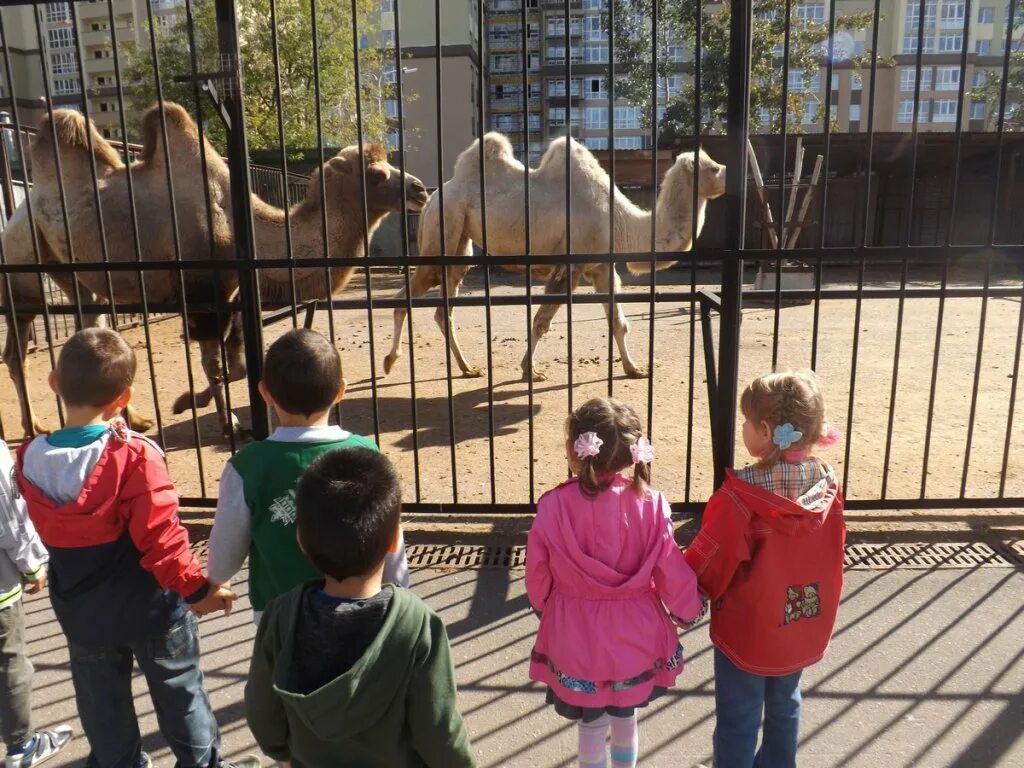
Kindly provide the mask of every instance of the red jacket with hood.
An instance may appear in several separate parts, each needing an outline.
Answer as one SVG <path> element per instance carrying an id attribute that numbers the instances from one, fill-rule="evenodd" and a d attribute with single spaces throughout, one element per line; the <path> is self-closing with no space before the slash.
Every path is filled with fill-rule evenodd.
<path id="1" fill-rule="evenodd" d="M 740 669 L 763 676 L 779 676 L 793 673 L 820 660 L 829 645 L 840 600 L 843 578 L 845 534 L 842 492 L 831 469 L 827 468 L 805 505 L 741 480 L 732 470 L 719 490 L 711 497 L 705 509 L 700 532 L 685 554 L 712 606 L 711 641 Z"/>

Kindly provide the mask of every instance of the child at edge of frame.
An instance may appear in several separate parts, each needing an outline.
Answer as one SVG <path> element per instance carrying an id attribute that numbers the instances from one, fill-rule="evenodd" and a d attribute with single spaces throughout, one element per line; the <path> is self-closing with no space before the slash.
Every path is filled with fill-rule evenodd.
<path id="1" fill-rule="evenodd" d="M 345 395 L 340 356 L 334 346 L 323 335 L 308 329 L 292 329 L 269 345 L 259 392 L 276 415 L 279 425 L 267 440 L 250 443 L 231 457 L 221 476 L 218 503 L 208 545 L 207 573 L 212 583 L 227 584 L 249 557 L 249 597 L 256 625 L 270 600 L 321 575 L 297 545 L 295 490 L 300 477 L 317 457 L 334 449 L 357 446 L 378 451 L 373 441 L 329 423 L 332 409 Z M 384 581 L 406 588 L 410 580 L 402 535 L 396 550 L 385 557 Z"/>
<path id="2" fill-rule="evenodd" d="M 581 405 L 566 421 L 566 452 L 573 478 L 541 496 L 527 545 L 526 586 L 531 604 L 541 617 L 530 665 L 529 677 L 547 685 L 547 701 L 557 714 L 577 723 L 579 766 L 604 768 L 610 755 L 613 768 L 631 768 L 637 764 L 640 745 L 636 711 L 667 692 L 683 669 L 683 650 L 676 627 L 690 628 L 703 617 L 706 607 L 697 590 L 697 579 L 675 542 L 669 504 L 661 493 L 648 486 L 654 451 L 633 408 L 611 398 L 596 398 Z"/>
<path id="3" fill-rule="evenodd" d="M 257 634 L 245 695 L 246 716 L 252 733 L 264 753 L 277 761 L 307 768 L 475 768 L 464 720 L 457 709 L 454 669 L 446 628 L 440 618 L 414 593 L 383 582 L 386 555 L 396 552 L 400 542 L 401 480 L 385 456 L 363 446 L 330 450 L 313 461 L 298 483 L 296 494 L 298 543 L 321 575 L 268 603 Z"/>
<path id="4" fill-rule="evenodd" d="M 738 470 L 728 470 L 725 482 L 711 497 L 704 512 L 700 531 L 685 555 L 711 605 L 710 637 L 714 646 L 716 725 L 712 742 L 715 768 L 795 768 L 802 701 L 800 686 L 802 671 L 822 659 L 830 642 L 841 598 L 845 542 L 844 499 L 833 467 L 813 454 L 815 447 L 832 445 L 840 438 L 826 420 L 824 398 L 813 371 L 776 372 L 758 377 L 744 391 L 739 405 L 744 416 L 743 442 L 756 463 Z"/>
<path id="5" fill-rule="evenodd" d="M 136 663 L 144 675 L 162 735 L 182 768 L 258 768 L 259 758 L 248 756 L 229 764 L 220 753 L 220 734 L 200 670 L 198 617 L 222 609 L 228 614 L 235 596 L 229 589 L 209 584 L 189 547 L 188 534 L 178 518 L 178 498 L 161 449 L 146 437 L 131 431 L 118 415 L 131 402 L 137 363 L 134 351 L 118 333 L 102 327 L 80 330 L 65 343 L 48 383 L 64 402 L 67 417 L 63 428 L 23 443 L 17 455 L 17 484 L 33 523 L 49 553 L 50 597 L 55 615 L 67 639 L 72 679 L 79 717 L 90 747 L 88 765 L 103 768 L 147 768 L 153 764 L 144 750 L 132 693 L 132 670 Z"/>

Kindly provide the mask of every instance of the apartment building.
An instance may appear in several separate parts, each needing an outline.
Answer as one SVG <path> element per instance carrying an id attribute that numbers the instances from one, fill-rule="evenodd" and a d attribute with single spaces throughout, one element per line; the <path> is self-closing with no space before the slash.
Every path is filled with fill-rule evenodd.
<path id="1" fill-rule="evenodd" d="M 3 9 L 5 44 L 11 63 L 10 82 L 6 71 L 0 72 L 0 105 L 9 110 L 11 85 L 24 123 L 33 125 L 41 111 L 39 100 L 48 90 L 54 105 L 82 108 L 82 94 L 84 85 L 89 115 L 106 138 L 121 138 L 119 103 L 113 54 L 113 43 L 115 35 L 120 54 L 125 43 L 148 45 L 148 20 L 150 12 L 157 28 L 170 28 L 184 9 L 184 0 L 111 0 L 82 0 L 74 4 L 74 14 L 70 2 L 49 2 L 36 5 L 9 6 Z M 113 31 L 110 24 L 111 8 L 114 20 Z M 132 122 L 136 116 L 126 115 L 128 122 Z"/>

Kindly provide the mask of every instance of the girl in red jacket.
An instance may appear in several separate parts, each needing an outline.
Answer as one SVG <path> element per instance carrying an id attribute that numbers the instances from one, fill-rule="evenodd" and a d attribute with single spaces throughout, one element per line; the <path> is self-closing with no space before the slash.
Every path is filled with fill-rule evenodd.
<path id="1" fill-rule="evenodd" d="M 726 481 L 707 503 L 700 533 L 685 554 L 712 606 L 711 638 L 715 648 L 716 723 L 714 749 L 715 768 L 795 768 L 801 705 L 800 678 L 803 669 L 823 658 L 831 637 L 841 594 L 845 535 L 842 494 L 832 467 L 812 454 L 814 447 L 834 443 L 837 435 L 826 424 L 824 401 L 813 372 L 772 373 L 752 381 L 741 397 L 744 445 L 757 462 L 741 470 L 728 471 Z M 760 748 L 757 744 L 763 716 L 764 724 Z"/>

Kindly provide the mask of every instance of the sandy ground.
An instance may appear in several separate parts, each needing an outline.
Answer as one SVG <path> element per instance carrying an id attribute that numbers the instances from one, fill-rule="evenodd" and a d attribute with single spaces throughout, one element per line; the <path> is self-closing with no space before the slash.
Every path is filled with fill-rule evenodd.
<path id="1" fill-rule="evenodd" d="M 539 349 L 538 364 L 550 378 L 535 385 L 532 414 L 518 364 L 526 348 L 526 307 L 496 307 L 491 310 L 492 378 L 454 378 L 448 399 L 443 340 L 428 308 L 413 312 L 417 430 L 413 433 L 409 349 L 390 376 L 384 377 L 381 363 L 391 343 L 391 311 L 373 311 L 376 387 L 371 377 L 367 311 L 335 311 L 332 325 L 350 389 L 340 411 L 346 428 L 373 436 L 375 403 L 381 445 L 402 470 L 408 501 L 454 502 L 452 443 L 458 502 L 527 502 L 564 477 L 563 422 L 570 403 L 608 392 L 608 324 L 599 304 L 573 307 L 573 389 L 567 388 L 567 315 L 563 309 Z M 847 476 L 849 497 L 900 498 L 921 496 L 929 389 L 939 300 L 914 298 L 905 301 L 890 458 L 886 472 L 885 452 L 893 379 L 898 310 L 897 300 L 865 300 L 859 328 L 854 329 L 855 301 L 835 300 L 822 303 L 817 364 L 832 420 L 851 437 L 850 462 L 845 466 L 842 444 L 823 453 Z M 712 471 L 709 412 L 700 322 L 688 303 L 657 303 L 654 315 L 652 438 L 658 454 L 654 483 L 676 501 L 703 501 L 711 491 Z M 201 447 L 197 448 L 191 414 L 171 415 L 171 404 L 187 382 L 180 321 L 173 319 L 151 325 L 153 367 L 147 362 L 142 328 L 125 332 L 140 356 L 137 405 L 152 415 L 154 379 L 171 472 L 183 496 L 216 496 L 219 473 L 230 454 L 212 407 L 201 410 L 196 421 Z M 968 426 L 982 309 L 982 299 L 951 299 L 946 302 L 925 493 L 934 498 L 959 496 L 968 448 Z M 975 421 L 966 476 L 967 497 L 999 496 L 1021 299 L 992 298 L 987 302 Z M 775 311 L 771 305 L 744 308 L 740 361 L 741 383 L 771 368 Z M 813 305 L 783 307 L 779 314 L 778 361 L 784 366 L 808 366 L 811 361 Z M 1003 495 L 1024 497 L 1024 393 L 1018 393 Z M 472 362 L 486 368 L 485 309 L 467 306 L 455 313 L 463 347 Z M 56 403 L 44 385 L 50 362 L 45 351 L 32 354 L 30 380 L 39 417 L 57 427 Z M 649 363 L 650 304 L 624 304 L 632 327 L 629 347 L 642 366 Z M 624 378 L 615 354 L 611 389 L 647 419 L 650 382 Z M 10 381 L 0 376 L 0 414 L 9 440 L 18 437 L 17 409 Z M 522 276 L 495 271 L 492 280 L 494 294 L 524 294 Z M 231 387 L 232 402 L 243 424 L 249 423 L 247 386 L 242 381 Z M 659 290 L 688 290 L 689 271 L 660 273 Z M 854 287 L 855 271 L 831 267 L 825 274 L 827 287 Z M 899 274 L 891 269 L 868 268 L 869 286 L 898 286 Z M 848 423 L 853 337 L 859 338 L 853 421 Z M 374 295 L 389 296 L 401 282 L 396 276 L 374 276 Z M 484 277 L 478 269 L 467 280 L 465 295 L 481 295 Z M 935 286 L 935 273 L 911 270 L 912 285 Z M 698 288 L 716 290 L 716 273 L 698 272 Z M 286 320 L 264 330 L 267 344 L 291 326 Z M 647 293 L 646 278 L 627 278 L 626 291 Z M 346 293 L 354 298 L 366 296 L 364 284 L 356 279 Z M 203 381 L 196 347 L 190 353 L 196 381 Z M 953 285 L 974 284 L 980 277 L 954 274 Z M 328 333 L 328 312 L 317 314 L 315 328 Z M 994 285 L 1021 286 L 1019 277 L 995 278 Z M 534 445 L 532 488 L 529 445 Z M 454 438 L 449 433 L 449 415 L 455 419 Z"/>

